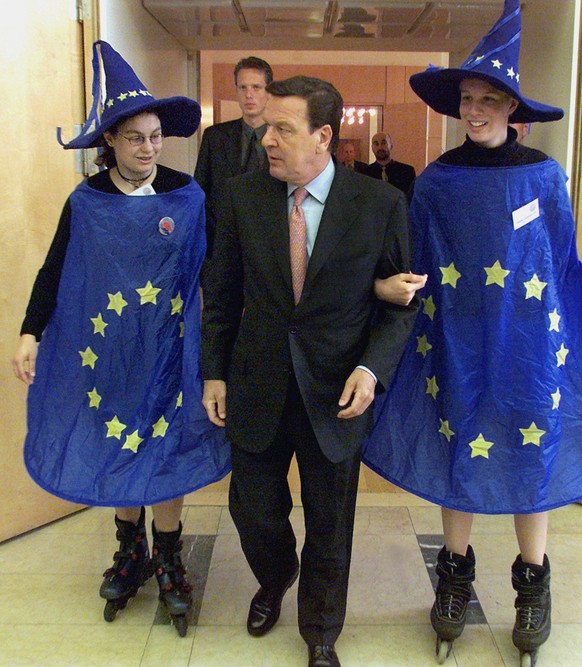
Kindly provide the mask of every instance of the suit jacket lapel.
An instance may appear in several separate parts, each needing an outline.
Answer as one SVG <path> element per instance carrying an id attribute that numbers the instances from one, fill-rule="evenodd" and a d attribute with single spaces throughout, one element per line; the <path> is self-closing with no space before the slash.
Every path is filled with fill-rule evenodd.
<path id="1" fill-rule="evenodd" d="M 312 254 L 308 263 L 305 285 L 311 284 L 319 271 L 351 225 L 359 218 L 359 210 L 357 204 L 357 197 L 360 192 L 360 187 L 352 173 L 342 166 L 336 166 L 336 171 L 333 183 L 327 198 Z"/>
<path id="2" fill-rule="evenodd" d="M 233 124 L 229 129 L 229 137 L 225 144 L 226 159 L 230 168 L 230 175 L 237 175 L 242 173 L 241 161 L 242 141 L 242 118 L 238 122 Z"/>
<path id="3" fill-rule="evenodd" d="M 267 171 L 258 175 L 256 183 L 260 186 L 255 201 L 259 201 L 259 208 L 257 212 L 257 218 L 264 226 L 262 230 L 265 236 L 265 245 L 269 244 L 286 283 L 290 289 L 292 284 L 289 254 L 289 239 L 287 205 L 287 183 L 278 180 L 270 176 Z"/>

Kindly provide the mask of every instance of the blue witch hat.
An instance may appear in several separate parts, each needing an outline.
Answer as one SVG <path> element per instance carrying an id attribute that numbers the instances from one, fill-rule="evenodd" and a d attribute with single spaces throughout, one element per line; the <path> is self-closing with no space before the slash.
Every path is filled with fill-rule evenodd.
<path id="1" fill-rule="evenodd" d="M 79 135 L 66 144 L 61 139 L 61 128 L 57 128 L 57 140 L 66 149 L 92 148 L 100 146 L 103 133 L 121 121 L 147 111 L 155 112 L 160 120 L 163 135 L 185 137 L 192 135 L 198 128 L 202 111 L 197 101 L 186 97 L 178 96 L 156 100 L 139 79 L 128 63 L 106 41 L 96 41 L 93 46 L 93 85 L 92 89 L 93 103 L 89 116 Z"/>
<path id="2" fill-rule="evenodd" d="M 483 79 L 518 101 L 519 105 L 509 118 L 510 123 L 546 122 L 561 119 L 564 114 L 562 109 L 537 102 L 524 97 L 520 91 L 519 59 L 521 28 L 520 0 L 505 0 L 503 14 L 470 55 L 459 68 L 444 68 L 431 66 L 423 72 L 412 75 L 409 81 L 413 90 L 426 104 L 439 113 L 460 119 L 459 111 L 460 99 L 459 83 L 464 79 L 469 78 Z"/>

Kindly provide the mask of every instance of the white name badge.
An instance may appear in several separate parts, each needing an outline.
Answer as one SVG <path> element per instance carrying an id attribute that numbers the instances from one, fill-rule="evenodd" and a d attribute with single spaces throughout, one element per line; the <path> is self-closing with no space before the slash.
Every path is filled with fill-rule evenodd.
<path id="1" fill-rule="evenodd" d="M 512 214 L 514 230 L 516 230 L 538 218 L 540 214 L 539 207 L 539 199 L 537 198 L 516 210 Z"/>

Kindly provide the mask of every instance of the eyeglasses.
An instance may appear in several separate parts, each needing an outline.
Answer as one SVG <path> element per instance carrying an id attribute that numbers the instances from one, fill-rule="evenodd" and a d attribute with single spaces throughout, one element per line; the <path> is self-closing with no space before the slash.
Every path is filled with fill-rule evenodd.
<path id="1" fill-rule="evenodd" d="M 163 137 L 162 132 L 153 134 L 148 137 L 141 135 L 137 135 L 129 137 L 121 133 L 119 133 L 122 137 L 128 141 L 130 145 L 135 147 L 143 145 L 146 139 L 149 139 L 152 145 L 157 145 L 162 143 Z"/>

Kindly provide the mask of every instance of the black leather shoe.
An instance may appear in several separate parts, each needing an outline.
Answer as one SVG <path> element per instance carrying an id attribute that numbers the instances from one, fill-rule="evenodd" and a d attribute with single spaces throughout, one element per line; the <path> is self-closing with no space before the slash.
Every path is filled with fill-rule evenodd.
<path id="1" fill-rule="evenodd" d="M 271 630 L 279 618 L 280 614 L 282 601 L 285 594 L 297 579 L 299 572 L 299 568 L 297 568 L 288 582 L 283 588 L 276 591 L 269 591 L 261 587 L 257 592 L 251 602 L 247 622 L 247 629 L 250 635 L 257 637 L 261 637 Z"/>
<path id="2" fill-rule="evenodd" d="M 311 645 L 308 647 L 309 653 L 309 660 L 308 667 L 341 667 L 337 654 L 333 645 Z"/>

